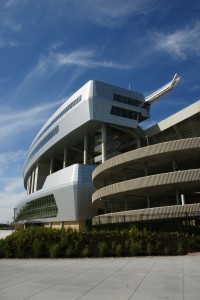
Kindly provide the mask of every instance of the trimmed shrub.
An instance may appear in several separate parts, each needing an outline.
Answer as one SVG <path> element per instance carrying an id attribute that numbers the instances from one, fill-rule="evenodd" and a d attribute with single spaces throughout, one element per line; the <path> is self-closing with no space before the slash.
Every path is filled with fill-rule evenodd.
<path id="1" fill-rule="evenodd" d="M 51 245 L 49 250 L 50 258 L 55 258 L 59 257 L 59 247 L 60 249 L 59 244 L 54 244 L 52 245 Z"/>
<path id="2" fill-rule="evenodd" d="M 169 247 L 167 246 L 165 246 L 163 250 L 165 256 L 169 255 Z"/>
<path id="3" fill-rule="evenodd" d="M 116 247 L 116 254 L 117 256 L 121 256 L 122 252 L 122 245 L 121 244 L 117 244 Z"/>
<path id="4" fill-rule="evenodd" d="M 0 240 L 0 258 L 6 257 L 5 256 L 5 240 L 1 239 Z"/>
<path id="5" fill-rule="evenodd" d="M 177 254 L 179 255 L 183 255 L 184 251 L 183 246 L 183 244 L 181 240 L 180 239 L 177 243 Z"/>
<path id="6" fill-rule="evenodd" d="M 33 241 L 32 248 L 33 257 L 37 258 L 41 257 L 41 243 L 37 238 Z"/>
<path id="7" fill-rule="evenodd" d="M 129 228 L 131 229 L 115 230 L 90 230 L 79 232 L 72 230 L 73 229 L 63 230 L 53 229 L 41 227 L 31 227 L 24 230 L 16 232 L 2 240 L 0 240 L 0 258 L 11 258 L 50 257 L 54 258 L 63 257 L 85 257 L 122 256 L 153 255 L 165 255 L 186 254 L 188 250 L 191 252 L 200 250 L 200 235 L 187 235 L 182 233 L 150 232 L 146 230 L 141 231 L 134 227 Z"/>
<path id="8" fill-rule="evenodd" d="M 116 241 L 112 241 L 111 248 L 111 249 L 113 253 L 114 254 L 115 254 L 116 248 Z"/>
<path id="9" fill-rule="evenodd" d="M 74 248 L 75 252 L 78 252 L 80 248 L 80 244 L 79 240 L 75 240 L 74 244 Z"/>
<path id="10" fill-rule="evenodd" d="M 153 251 L 153 248 L 151 243 L 149 241 L 147 244 L 147 249 L 146 249 L 148 256 L 152 255 Z"/>
<path id="11" fill-rule="evenodd" d="M 82 255 L 82 257 L 89 257 L 89 248 L 86 246 L 85 246 L 81 253 Z"/>
<path id="12" fill-rule="evenodd" d="M 159 239 L 156 243 L 156 252 L 158 255 L 162 253 L 162 247 L 161 249 L 162 245 L 162 244 L 160 240 Z"/>
<path id="13" fill-rule="evenodd" d="M 132 237 L 137 237 L 140 233 L 140 232 L 136 226 L 131 226 L 129 230 L 129 235 Z"/>
<path id="14" fill-rule="evenodd" d="M 130 255 L 132 256 L 136 256 L 141 254 L 142 246 L 142 242 L 140 241 L 131 241 L 130 246 Z"/>
<path id="15" fill-rule="evenodd" d="M 73 256 L 73 250 L 71 245 L 70 244 L 66 250 L 66 257 L 70 258 L 71 257 Z"/>
<path id="16" fill-rule="evenodd" d="M 200 235 L 191 235 L 193 236 L 189 236 L 187 239 L 187 243 L 189 250 L 193 252 L 194 251 L 200 251 Z"/>
<path id="17" fill-rule="evenodd" d="M 129 239 L 125 241 L 125 247 L 127 250 L 130 249 L 130 240 Z"/>
<path id="18" fill-rule="evenodd" d="M 99 255 L 101 257 L 105 256 L 107 248 L 107 245 L 105 241 L 100 242 L 98 243 Z"/>

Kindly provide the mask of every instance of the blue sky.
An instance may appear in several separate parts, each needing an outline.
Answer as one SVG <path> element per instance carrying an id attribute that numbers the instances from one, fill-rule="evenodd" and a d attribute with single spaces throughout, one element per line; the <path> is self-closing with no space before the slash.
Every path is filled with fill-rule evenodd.
<path id="1" fill-rule="evenodd" d="M 176 0 L 172 1 L 164 0 L 0 0 L 0 223 L 12 220 L 13 208 L 20 197 L 25 194 L 22 175 L 24 160 L 28 149 L 33 139 L 43 124 L 61 104 L 69 96 L 90 79 L 95 79 L 139 91 L 147 95 L 172 79 L 173 75 L 177 72 L 182 78 L 176 89 L 151 106 L 151 118 L 145 126 L 149 126 L 157 122 L 200 99 L 200 6 L 198 0 Z"/>

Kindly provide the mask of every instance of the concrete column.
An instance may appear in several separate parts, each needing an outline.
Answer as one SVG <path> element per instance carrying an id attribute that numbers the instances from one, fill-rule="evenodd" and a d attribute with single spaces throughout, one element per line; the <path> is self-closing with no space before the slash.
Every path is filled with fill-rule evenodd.
<path id="1" fill-rule="evenodd" d="M 113 184 L 113 177 L 111 173 L 110 178 L 110 184 Z"/>
<path id="2" fill-rule="evenodd" d="M 102 128 L 102 163 L 106 161 L 106 127 L 103 123 Z"/>
<path id="3" fill-rule="evenodd" d="M 29 191 L 30 181 L 30 177 L 28 177 L 27 182 L 27 195 L 29 195 Z"/>
<path id="4" fill-rule="evenodd" d="M 126 175 L 126 169 L 124 169 L 124 181 L 126 181 L 127 175 L 126 177 L 127 173 Z"/>
<path id="5" fill-rule="evenodd" d="M 104 208 L 106 214 L 107 212 L 107 204 L 108 203 L 104 202 Z"/>
<path id="6" fill-rule="evenodd" d="M 34 191 L 35 177 L 35 168 L 33 168 L 32 175 L 32 179 L 31 192 L 32 194 Z"/>
<path id="7" fill-rule="evenodd" d="M 35 168 L 35 173 L 34 176 L 35 174 L 34 181 L 34 193 L 37 189 L 38 177 L 38 163 L 37 166 Z"/>
<path id="8" fill-rule="evenodd" d="M 147 208 L 150 208 L 150 197 L 148 192 L 147 195 Z"/>
<path id="9" fill-rule="evenodd" d="M 63 168 L 66 168 L 67 166 L 67 162 L 68 150 L 66 146 L 64 149 L 64 157 L 63 164 Z"/>
<path id="10" fill-rule="evenodd" d="M 113 211 L 113 199 L 111 199 L 111 214 Z"/>
<path id="11" fill-rule="evenodd" d="M 128 209 L 127 196 L 125 194 L 125 203 L 124 201 L 125 207 L 125 211 L 129 210 Z"/>
<path id="12" fill-rule="evenodd" d="M 185 195 L 183 194 L 181 194 L 181 204 L 184 205 L 185 205 Z"/>
<path id="13" fill-rule="evenodd" d="M 149 143 L 148 136 L 145 136 L 146 140 L 147 147 L 148 145 L 149 147 Z"/>
<path id="14" fill-rule="evenodd" d="M 50 163 L 50 173 L 51 175 L 54 171 L 54 158 L 52 155 Z"/>
<path id="15" fill-rule="evenodd" d="M 141 148 L 141 140 L 138 136 L 136 140 L 137 148 Z"/>
<path id="16" fill-rule="evenodd" d="M 30 174 L 29 177 L 29 194 L 31 194 L 31 188 L 32 178 L 32 174 Z"/>
<path id="17" fill-rule="evenodd" d="M 32 172 L 30 175 L 30 183 L 29 190 L 29 194 L 31 194 L 31 190 L 32 182 Z"/>
<path id="18" fill-rule="evenodd" d="M 30 179 L 31 179 L 29 175 L 27 183 L 27 193 L 29 196 L 30 192 Z"/>
<path id="19" fill-rule="evenodd" d="M 88 150 L 88 138 L 86 133 L 84 136 L 84 150 L 83 163 L 86 164 L 87 164 Z"/>
<path id="20" fill-rule="evenodd" d="M 145 176 L 148 176 L 148 170 L 146 162 L 145 165 Z"/>
<path id="21" fill-rule="evenodd" d="M 177 164 L 175 160 L 173 158 L 172 161 L 172 165 L 173 171 L 177 171 Z"/>
<path id="22" fill-rule="evenodd" d="M 176 193 L 176 204 L 179 205 L 180 205 L 180 198 L 179 200 L 180 196 L 179 190 L 177 187 L 175 191 Z"/>

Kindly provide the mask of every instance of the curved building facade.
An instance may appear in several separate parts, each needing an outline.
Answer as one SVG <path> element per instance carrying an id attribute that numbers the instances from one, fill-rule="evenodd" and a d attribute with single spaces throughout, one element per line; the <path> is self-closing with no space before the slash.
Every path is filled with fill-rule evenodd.
<path id="1" fill-rule="evenodd" d="M 93 204 L 102 210 L 103 214 L 92 219 L 94 225 L 116 223 L 167 220 L 186 218 L 199 220 L 200 214 L 200 113 L 200 100 L 192 105 L 150 128 L 144 132 L 145 140 L 141 141 L 142 147 L 117 156 L 108 160 L 96 168 L 93 173 L 93 182 L 97 189 L 94 193 L 92 197 Z"/>
<path id="2" fill-rule="evenodd" d="M 35 223 L 58 228 L 71 226 L 78 229 L 85 225 L 86 221 L 96 215 L 97 210 L 92 204 L 91 197 L 95 189 L 92 183 L 92 172 L 96 166 L 107 160 L 109 158 L 139 146 L 141 130 L 137 129 L 138 123 L 149 118 L 149 103 L 145 101 L 143 94 L 132 91 L 97 81 L 91 80 L 71 96 L 52 116 L 43 126 L 33 141 L 28 152 L 24 167 L 24 186 L 27 192 L 27 196 L 22 199 L 15 209 L 15 218 L 16 226 L 24 226 Z"/>

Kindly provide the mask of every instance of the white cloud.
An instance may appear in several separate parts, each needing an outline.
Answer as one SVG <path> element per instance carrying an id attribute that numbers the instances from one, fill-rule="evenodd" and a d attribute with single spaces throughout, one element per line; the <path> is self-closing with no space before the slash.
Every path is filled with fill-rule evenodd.
<path id="1" fill-rule="evenodd" d="M 14 177 L 12 178 L 0 178 L 0 209 L 1 213 L 0 218 L 0 223 L 5 223 L 8 221 L 12 221 L 13 215 L 13 208 L 16 207 L 17 202 L 23 197 L 25 196 L 25 191 L 23 188 L 23 181 L 22 177 Z"/>
<path id="2" fill-rule="evenodd" d="M 50 43 L 47 49 L 51 51 L 51 50 L 54 51 L 61 47 L 63 44 L 63 42 L 52 42 L 54 43 Z"/>
<path id="3" fill-rule="evenodd" d="M 6 0 L 5 5 L 6 8 L 11 8 L 9 7 L 15 6 L 19 4 L 21 5 L 22 4 L 26 4 L 24 3 L 28 2 L 28 0 Z"/>
<path id="4" fill-rule="evenodd" d="M 19 35 L 23 30 L 23 24 L 24 18 L 21 17 L 21 12 L 25 11 L 24 10 L 24 4 L 28 1 L 24 0 L 1 0 L 0 3 L 0 48 L 7 47 L 18 47 L 23 45 L 25 44 L 18 40 Z"/>
<path id="5" fill-rule="evenodd" d="M 8 152 L 0 153 L 0 180 L 2 180 L 1 176 L 8 170 L 11 169 L 14 171 L 11 173 L 14 173 L 15 167 L 17 170 L 17 165 L 22 163 L 23 162 L 25 158 L 26 152 L 22 150 L 17 150 L 19 151 L 12 152 Z"/>
<path id="6" fill-rule="evenodd" d="M 125 64 L 121 64 L 117 62 L 115 62 L 111 60 L 99 60 L 95 55 L 96 51 L 94 50 L 78 50 L 70 53 L 58 53 L 57 56 L 58 63 L 62 66 L 65 65 L 72 65 L 81 66 L 87 68 L 87 69 L 99 67 L 108 68 L 125 69 L 129 69 L 130 67 L 129 65 Z"/>
<path id="7" fill-rule="evenodd" d="M 193 92 L 200 91 L 200 84 L 197 84 L 193 86 L 193 87 L 189 90 Z"/>
<path id="8" fill-rule="evenodd" d="M 22 28 L 22 24 L 18 21 L 15 20 L 16 16 L 16 10 L 13 11 L 9 9 L 8 11 L 7 6 L 2 7 L 4 8 L 1 7 L 0 14 L 0 25 L 1 25 L 0 29 L 0 33 L 2 33 L 6 34 L 12 32 L 16 33 L 21 32 Z"/>
<path id="9" fill-rule="evenodd" d="M 57 100 L 60 92 L 61 97 L 64 92 L 71 86 L 74 80 L 84 72 L 92 68 L 106 68 L 125 69 L 129 69 L 130 65 L 123 64 L 110 60 L 102 60 L 97 57 L 94 49 L 89 50 L 85 49 L 83 50 L 77 50 L 66 53 L 56 52 L 51 51 L 45 56 L 41 56 L 38 62 L 26 75 L 14 92 L 14 94 L 10 96 L 10 102 L 11 104 L 18 101 L 21 99 L 29 99 L 33 94 L 35 98 L 35 92 L 44 85 L 57 75 L 57 73 L 65 68 L 74 67 L 68 71 L 70 71 L 70 76 L 64 87 L 60 88 L 57 94 Z M 47 102 L 53 96 L 46 91 L 46 92 L 45 98 L 42 92 L 40 93 L 44 100 L 48 103 L 44 105 L 38 105 L 35 107 L 24 110 L 15 110 L 5 105 L 0 105 L 0 127 L 5 129 L 0 131 L 0 143 L 4 145 L 9 141 L 25 132 L 28 133 L 30 129 L 40 125 L 45 122 L 51 111 L 59 106 L 64 101 L 62 100 L 51 103 Z M 34 100 L 32 97 L 32 103 Z"/>
<path id="10" fill-rule="evenodd" d="M 0 78 L 0 84 L 3 84 L 7 82 L 8 80 L 9 82 L 9 79 L 5 77 L 6 78 Z"/>
<path id="11" fill-rule="evenodd" d="M 2 19 L 2 21 L 3 27 L 7 29 L 8 30 L 15 32 L 20 32 L 22 29 L 22 25 L 20 23 L 8 18 L 4 18 L 6 19 Z"/>
<path id="12" fill-rule="evenodd" d="M 87 0 L 83 1 L 79 0 L 77 5 L 80 15 L 92 22 L 106 27 L 113 28 L 117 28 L 121 27 L 125 23 L 127 23 L 129 18 L 139 15 L 147 15 L 149 11 L 151 11 L 155 8 L 154 3 L 157 1 L 139 0 L 129 0 L 123 1 L 117 0 L 119 1 L 113 0 L 92 0 L 94 1 Z"/>
<path id="13" fill-rule="evenodd" d="M 16 138 L 22 136 L 22 132 L 26 133 L 30 132 L 30 129 L 36 127 L 34 126 L 43 124 L 46 120 L 47 116 L 58 107 L 63 103 L 63 99 L 59 101 L 45 104 L 25 110 L 12 110 L 12 111 L 4 106 L 0 106 L 0 127 L 4 129 L 0 131 L 0 144 L 4 145 L 8 142 L 12 142 L 12 138 L 16 140 Z M 1 155 L 0 158 L 1 160 Z"/>
<path id="14" fill-rule="evenodd" d="M 28 97 L 40 88 L 47 82 L 48 82 L 57 75 L 59 71 L 72 67 L 67 74 L 69 78 L 66 83 L 64 90 L 61 87 L 57 93 L 57 99 L 63 96 L 63 94 L 76 78 L 81 74 L 85 72 L 90 69 L 97 68 L 104 68 L 123 69 L 125 70 L 130 68 L 130 65 L 117 62 L 110 59 L 105 59 L 101 60 L 97 55 L 100 51 L 95 51 L 96 49 L 86 49 L 82 50 L 76 50 L 69 52 L 65 53 L 49 51 L 47 55 L 41 55 L 37 63 L 26 75 L 15 91 L 15 92 L 12 98 L 13 102 L 23 97 L 24 98 Z M 45 100 L 43 95 L 43 101 Z"/>
<path id="15" fill-rule="evenodd" d="M 178 29 L 172 33 L 167 33 L 169 34 L 157 32 L 151 33 L 153 40 L 156 49 L 168 52 L 174 59 L 178 59 L 182 60 L 187 59 L 190 55 L 199 56 L 200 54 L 200 22 L 196 22 L 188 25 L 182 28 Z"/>
<path id="16" fill-rule="evenodd" d="M 8 40 L 4 40 L 0 39 L 0 48 L 9 47 L 7 46 L 12 47 L 16 47 L 23 46 L 23 43 L 19 42 L 12 40 L 14 41 Z"/>

